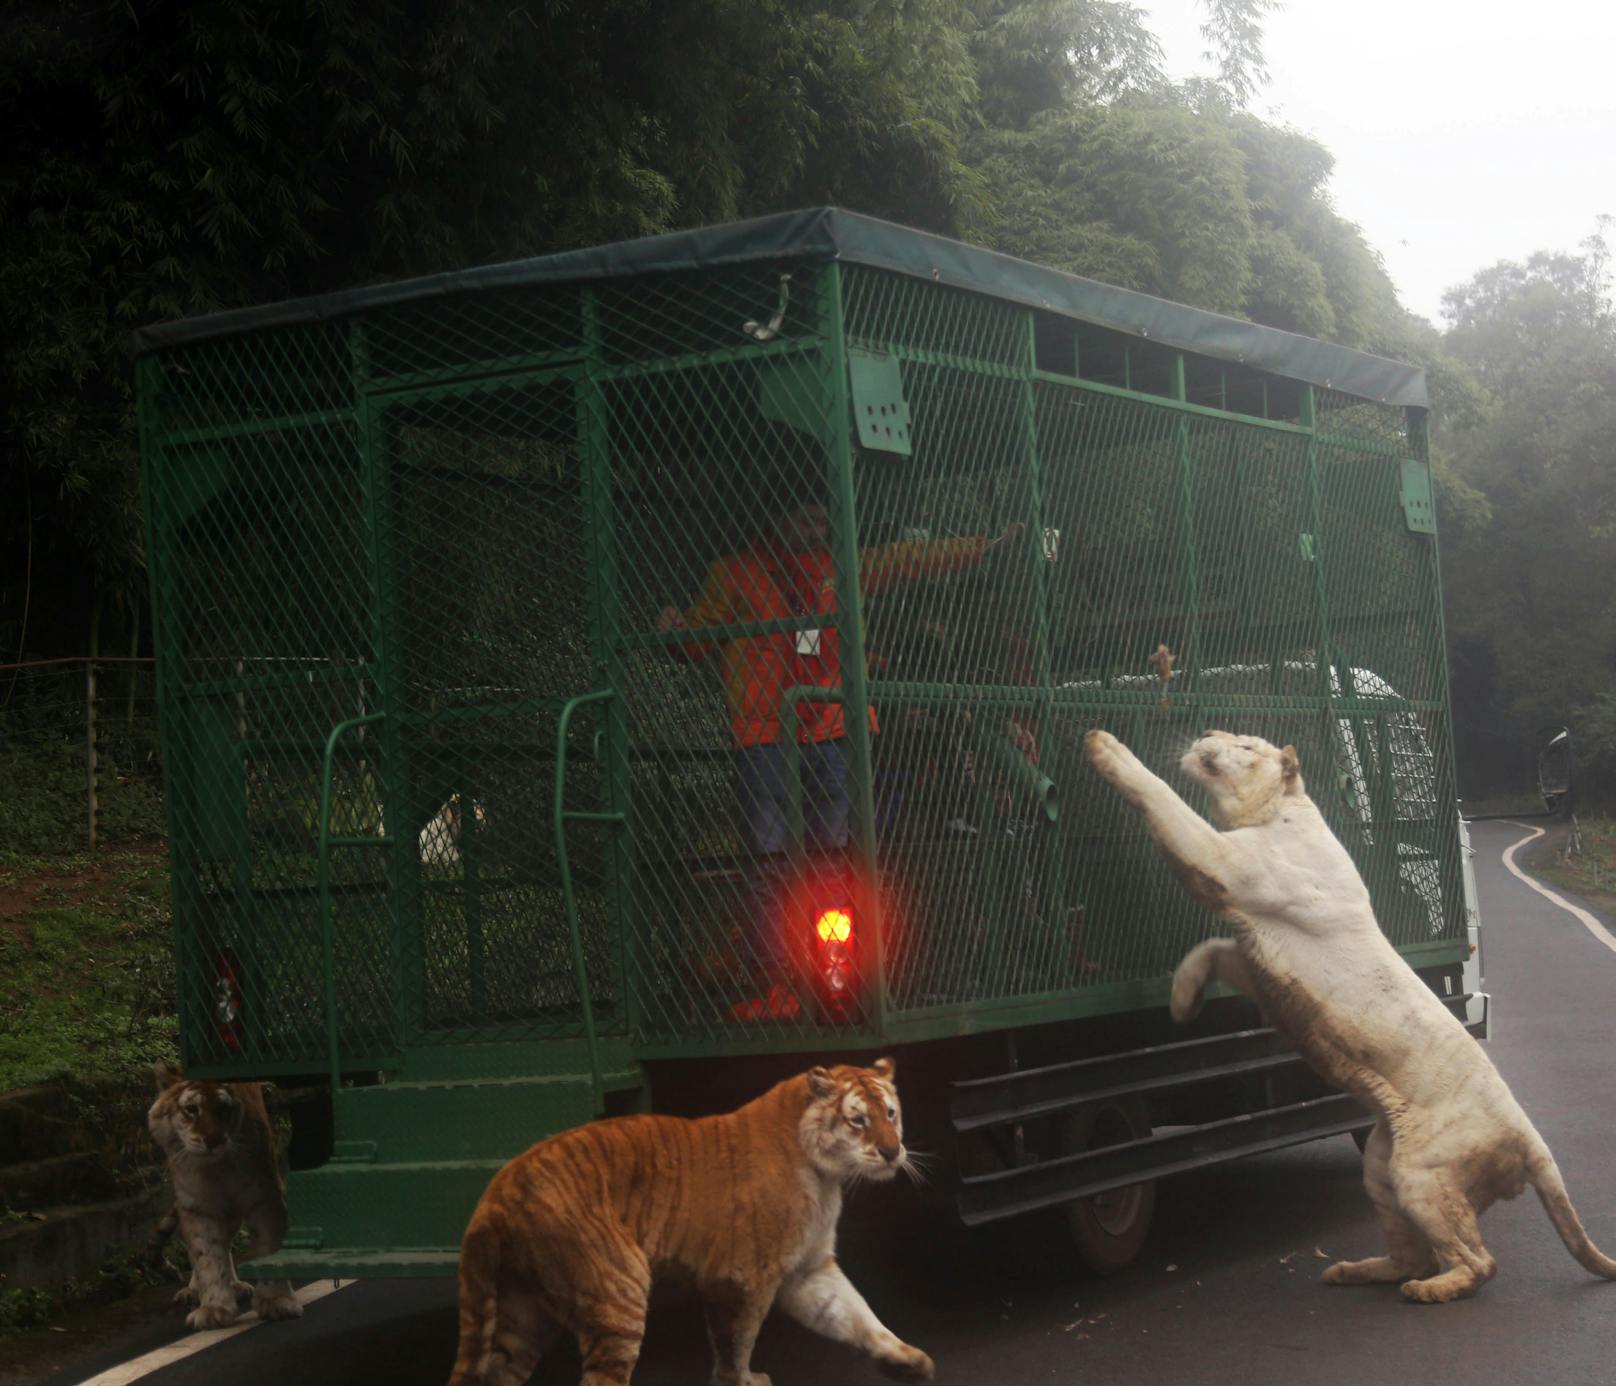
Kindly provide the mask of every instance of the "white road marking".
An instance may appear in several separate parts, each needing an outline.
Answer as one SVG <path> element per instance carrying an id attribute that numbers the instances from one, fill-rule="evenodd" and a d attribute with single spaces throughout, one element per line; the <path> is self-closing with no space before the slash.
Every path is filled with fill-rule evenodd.
<path id="1" fill-rule="evenodd" d="M 1515 864 L 1514 857 L 1518 849 L 1544 835 L 1543 828 L 1532 828 L 1525 837 L 1512 844 L 1502 855 L 1502 863 L 1512 874 L 1553 904 L 1577 918 L 1597 940 L 1616 954 L 1616 938 L 1600 921 L 1587 911 L 1569 902 L 1528 875 Z M 1525 827 L 1517 822 L 1516 827 Z"/>
<path id="2" fill-rule="evenodd" d="M 79 1386 L 125 1386 L 174 1363 L 263 1324 L 254 1311 L 249 1311 L 229 1327 L 190 1333 L 174 1342 L 107 1370 L 83 1382 Z M 305 1306 L 338 1290 L 359 1282 L 351 1280 L 341 1281 L 321 1280 L 307 1285 L 295 1292 L 295 1298 Z"/>

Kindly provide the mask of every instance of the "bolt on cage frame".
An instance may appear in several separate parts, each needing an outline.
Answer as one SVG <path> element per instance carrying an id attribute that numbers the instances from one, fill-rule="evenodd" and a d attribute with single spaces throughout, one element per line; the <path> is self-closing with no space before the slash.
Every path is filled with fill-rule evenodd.
<path id="1" fill-rule="evenodd" d="M 598 1106 L 606 1040 L 639 1057 L 857 1049 L 1162 1005 L 1171 966 L 1215 925 L 1177 889 L 1132 813 L 1086 769 L 1081 734 L 1105 726 L 1164 771 L 1202 726 L 1222 724 L 1297 745 L 1308 787 L 1364 873 L 1384 930 L 1416 966 L 1463 960 L 1465 925 L 1422 375 L 1410 367 L 1133 294 L 846 213 L 822 209 L 143 330 L 137 372 L 186 1060 L 200 1074 L 397 1070 L 411 1051 L 511 1046 L 584 1045 Z M 810 541 L 783 533 L 785 516 L 825 531 Z"/>

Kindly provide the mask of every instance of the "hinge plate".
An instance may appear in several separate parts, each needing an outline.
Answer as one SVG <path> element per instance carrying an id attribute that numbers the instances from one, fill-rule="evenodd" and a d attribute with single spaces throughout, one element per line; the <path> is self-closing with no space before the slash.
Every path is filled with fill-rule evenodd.
<path id="1" fill-rule="evenodd" d="M 895 357 L 849 348 L 848 359 L 857 441 L 865 448 L 907 456 L 912 455 L 910 410 L 903 394 L 900 364 Z"/>
<path id="2" fill-rule="evenodd" d="M 1412 532 L 1435 535 L 1436 531 L 1436 519 L 1433 500 L 1429 465 L 1421 461 L 1406 459 L 1401 462 L 1401 500 L 1408 529 Z"/>

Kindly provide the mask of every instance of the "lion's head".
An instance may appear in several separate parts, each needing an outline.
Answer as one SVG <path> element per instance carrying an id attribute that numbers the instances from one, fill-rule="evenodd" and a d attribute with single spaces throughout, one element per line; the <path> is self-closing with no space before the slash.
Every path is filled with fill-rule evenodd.
<path id="1" fill-rule="evenodd" d="M 1256 826 L 1273 818 L 1288 796 L 1305 794 L 1295 747 L 1278 748 L 1260 738 L 1210 729 L 1194 742 L 1180 762 L 1183 771 L 1207 790 L 1212 802 L 1212 813 L 1219 826 L 1227 829 Z"/>

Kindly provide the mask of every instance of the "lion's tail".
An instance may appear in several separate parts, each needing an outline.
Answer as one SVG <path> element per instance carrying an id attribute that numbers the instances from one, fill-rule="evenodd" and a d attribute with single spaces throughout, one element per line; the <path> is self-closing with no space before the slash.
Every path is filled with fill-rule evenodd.
<path id="1" fill-rule="evenodd" d="M 1547 1147 L 1539 1138 L 1536 1151 L 1528 1158 L 1528 1177 L 1552 1223 L 1569 1252 L 1588 1271 L 1603 1278 L 1616 1280 L 1616 1261 L 1602 1253 L 1590 1239 L 1571 1202 L 1558 1167 Z"/>
<path id="2" fill-rule="evenodd" d="M 491 1357 L 497 1324 L 497 1292 L 500 1240 L 497 1230 L 474 1216 L 462 1243 L 459 1264 L 459 1342 L 457 1355 L 448 1386 L 481 1386 Z"/>

